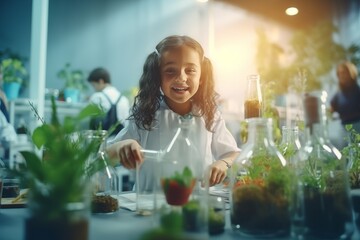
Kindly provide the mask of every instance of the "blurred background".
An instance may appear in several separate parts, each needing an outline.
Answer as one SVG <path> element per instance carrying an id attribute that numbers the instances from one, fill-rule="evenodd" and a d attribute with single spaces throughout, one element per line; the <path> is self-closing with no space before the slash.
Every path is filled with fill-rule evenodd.
<path id="1" fill-rule="evenodd" d="M 221 96 L 222 109 L 232 132 L 238 134 L 239 122 L 243 117 L 244 90 L 247 76 L 255 73 L 260 74 L 264 100 L 278 107 L 283 123 L 292 119 L 291 115 L 281 110 L 283 106 L 286 112 L 291 103 L 290 93 L 310 90 L 323 89 L 331 96 L 337 89 L 335 67 L 338 62 L 344 59 L 352 59 L 356 62 L 359 58 L 360 30 L 360 1 L 356 0 L 215 0 L 104 0 L 0 0 L 0 55 L 2 59 L 12 56 L 22 59 L 28 74 L 20 90 L 19 99 L 37 98 L 38 102 L 47 94 L 61 93 L 65 86 L 65 81 L 56 75 L 67 66 L 82 73 L 85 79 L 92 69 L 99 66 L 105 67 L 110 71 L 113 83 L 119 90 L 131 98 L 135 95 L 145 58 L 153 51 L 156 44 L 165 37 L 172 34 L 188 35 L 198 40 L 204 47 L 207 55 L 214 64 L 216 79 L 216 88 Z M 86 102 L 93 90 L 86 82 L 79 102 Z M 15 108 L 12 117 L 17 115 Z M 291 6 L 290 13 L 285 12 Z"/>

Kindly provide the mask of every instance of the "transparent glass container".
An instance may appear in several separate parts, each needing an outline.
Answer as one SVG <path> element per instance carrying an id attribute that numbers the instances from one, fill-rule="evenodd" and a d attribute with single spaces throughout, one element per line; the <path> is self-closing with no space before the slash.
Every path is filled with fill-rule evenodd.
<path id="1" fill-rule="evenodd" d="M 165 229 L 171 229 L 171 232 L 187 239 L 208 239 L 208 179 L 204 174 L 200 157 L 199 151 L 192 142 L 192 137 L 194 126 L 194 117 L 190 115 L 179 116 L 178 127 L 173 138 L 165 149 L 163 150 L 161 160 L 158 165 L 157 180 L 157 187 L 161 196 L 156 196 L 156 206 L 158 213 L 160 225 Z"/>
<path id="2" fill-rule="evenodd" d="M 295 168 L 296 180 L 294 188 L 296 190 L 291 208 L 292 223 L 291 228 L 291 235 L 297 239 L 349 239 L 354 229 L 348 175 L 346 169 L 346 163 L 341 154 L 330 142 L 327 134 L 326 125 L 326 92 L 307 93 L 304 97 L 304 106 L 306 125 L 306 143 L 300 150 L 296 157 L 296 164 Z"/>
<path id="3" fill-rule="evenodd" d="M 285 159 L 276 147 L 273 141 L 272 132 L 272 119 L 258 118 L 252 118 L 248 120 L 248 130 L 249 128 L 248 140 L 239 156 L 233 165 L 230 180 L 230 205 L 231 225 L 233 230 L 243 236 L 249 236 L 257 238 L 273 238 L 285 235 L 289 233 L 290 221 L 290 215 L 288 210 L 289 204 L 290 189 L 291 185 L 289 184 L 290 172 Z"/>
<path id="4" fill-rule="evenodd" d="M 297 154 L 301 147 L 301 144 L 299 138 L 299 129 L 297 126 L 291 127 L 283 126 L 282 129 L 282 136 L 281 141 L 278 148 L 290 165 L 294 164 L 295 159 L 293 157 Z"/>
<path id="5" fill-rule="evenodd" d="M 209 234 L 211 235 L 215 235 L 223 233 L 225 229 L 226 219 L 226 211 L 225 200 L 223 197 L 219 196 L 209 196 L 209 213 L 208 211 L 209 218 L 208 222 L 209 226 Z"/>
<path id="6" fill-rule="evenodd" d="M 161 153 L 160 151 L 142 149 L 141 151 L 144 160 L 142 164 L 136 162 L 135 190 L 136 192 L 136 214 L 143 216 L 147 216 L 153 214 L 156 208 L 155 203 L 156 205 L 156 188 L 155 186 L 156 182 L 152 180 L 156 177 L 152 176 L 149 179 L 149 176 L 140 170 L 144 167 L 148 169 L 151 169 L 150 174 L 155 175 L 158 163 L 160 161 Z"/>
<path id="7" fill-rule="evenodd" d="M 112 196 L 117 198 L 120 191 L 119 186 L 119 180 L 118 175 L 115 168 L 109 164 L 108 154 L 107 156 L 106 150 L 107 130 L 87 130 L 84 132 L 84 136 L 91 141 L 93 140 L 98 141 L 98 148 L 95 154 L 91 155 L 89 159 L 88 158 L 89 163 L 94 161 L 98 161 L 97 166 L 101 168 L 101 170 L 96 172 L 92 177 L 91 180 L 93 184 L 93 193 L 96 195 L 107 195 Z"/>
<path id="8" fill-rule="evenodd" d="M 244 106 L 245 119 L 252 118 L 257 118 L 262 116 L 262 95 L 260 85 L 260 76 L 258 75 L 249 75 L 247 79 L 247 89 L 246 87 Z"/>

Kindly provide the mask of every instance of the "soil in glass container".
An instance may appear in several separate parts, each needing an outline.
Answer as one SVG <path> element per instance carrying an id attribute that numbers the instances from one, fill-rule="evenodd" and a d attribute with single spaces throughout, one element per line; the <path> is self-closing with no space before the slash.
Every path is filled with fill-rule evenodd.
<path id="1" fill-rule="evenodd" d="M 262 117 L 261 116 L 261 104 L 259 100 L 257 99 L 247 99 L 249 100 L 245 100 L 244 106 L 245 112 L 245 119 L 252 118 Z"/>
<path id="2" fill-rule="evenodd" d="M 341 189 L 331 189 L 324 191 L 319 188 L 309 186 L 304 188 L 304 196 L 305 214 L 306 218 L 304 223 L 309 235 L 322 239 L 340 239 L 343 234 L 345 235 L 349 232 L 346 228 L 347 223 L 352 221 L 352 213 L 347 209 L 350 209 L 347 193 Z"/>
<path id="3" fill-rule="evenodd" d="M 283 194 L 278 194 L 267 187 L 256 184 L 247 184 L 245 185 L 237 186 L 232 193 L 234 211 L 231 215 L 231 221 L 233 226 L 240 226 L 244 234 L 268 237 L 274 236 L 285 235 L 288 233 L 283 230 L 289 228 L 290 223 L 288 213 L 288 206 L 289 208 L 288 200 L 281 196 Z"/>

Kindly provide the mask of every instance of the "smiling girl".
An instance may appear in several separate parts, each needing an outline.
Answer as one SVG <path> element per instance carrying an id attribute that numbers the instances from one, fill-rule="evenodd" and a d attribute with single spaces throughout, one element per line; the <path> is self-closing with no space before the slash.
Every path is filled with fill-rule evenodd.
<path id="1" fill-rule="evenodd" d="M 145 181 L 139 184 L 142 189 L 152 186 L 154 180 L 153 169 L 147 168 L 140 150 L 142 149 L 163 150 L 173 138 L 179 116 L 190 115 L 195 119 L 196 131 L 193 135 L 197 139 L 192 139 L 201 153 L 203 171 L 209 170 L 209 182 L 211 186 L 223 181 L 226 176 L 227 170 L 240 151 L 233 137 L 226 127 L 225 122 L 217 108 L 216 99 L 218 95 L 214 89 L 213 69 L 210 60 L 204 56 L 204 51 L 201 45 L 195 40 L 187 36 L 181 36 L 173 35 L 165 38 L 156 46 L 155 50 L 147 57 L 140 80 L 139 92 L 132 107 L 130 116 L 124 128 L 116 137 L 113 144 L 109 147 L 108 152 L 111 159 L 117 159 L 125 168 L 134 169 L 137 161 L 144 164 L 140 173 Z"/>

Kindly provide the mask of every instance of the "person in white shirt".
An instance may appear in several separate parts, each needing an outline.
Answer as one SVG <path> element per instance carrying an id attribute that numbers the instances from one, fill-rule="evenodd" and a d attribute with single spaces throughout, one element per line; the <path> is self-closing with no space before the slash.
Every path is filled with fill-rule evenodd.
<path id="1" fill-rule="evenodd" d="M 0 111 L 0 153 L 0 158 L 5 157 L 4 155 L 6 150 L 8 150 L 11 144 L 13 144 L 17 143 L 18 140 L 16 131 L 14 127 L 8 122 L 4 114 Z"/>
<path id="2" fill-rule="evenodd" d="M 169 144 L 174 135 L 174 127 L 176 131 L 178 116 L 192 115 L 195 120 L 196 127 L 192 131 L 193 140 L 200 152 L 204 171 L 209 170 L 209 182 L 210 186 L 221 183 L 225 179 L 228 169 L 238 155 L 240 151 L 234 138 L 228 130 L 217 106 L 216 100 L 218 96 L 214 89 L 213 69 L 210 60 L 204 54 L 202 46 L 195 40 L 187 36 L 180 36 L 174 35 L 166 38 L 157 45 L 155 51 L 149 54 L 143 67 L 144 71 L 140 79 L 138 94 L 135 98 L 135 102 L 131 110 L 130 116 L 123 129 L 116 137 L 108 149 L 109 158 L 118 161 L 125 167 L 129 169 L 134 169 L 137 162 L 145 165 L 141 149 L 162 150 Z M 145 188 L 155 176 L 150 175 L 152 170 L 142 167 L 141 176 L 148 175 L 147 182 L 140 183 L 140 188 Z"/>
<path id="3" fill-rule="evenodd" d="M 112 85 L 110 75 L 108 71 L 104 68 L 99 67 L 92 70 L 88 77 L 88 81 L 92 86 L 96 92 L 91 95 L 89 99 L 90 103 L 98 104 L 105 112 L 109 110 L 112 104 L 116 103 L 118 99 L 117 108 L 117 118 L 123 125 L 125 120 L 129 115 L 130 104 L 128 98 L 120 93 L 120 91 Z"/>

